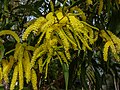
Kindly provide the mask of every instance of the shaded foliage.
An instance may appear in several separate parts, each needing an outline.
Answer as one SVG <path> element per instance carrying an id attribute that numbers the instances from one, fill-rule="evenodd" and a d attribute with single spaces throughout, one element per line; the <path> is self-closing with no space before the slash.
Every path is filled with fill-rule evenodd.
<path id="1" fill-rule="evenodd" d="M 111 53 L 110 51 L 108 54 L 108 60 L 106 61 L 103 60 L 103 47 L 105 43 L 100 36 L 97 40 L 93 45 L 89 45 L 92 47 L 93 51 L 86 50 L 85 52 L 82 50 L 71 51 L 71 57 L 72 61 L 70 62 L 69 63 L 69 69 L 67 74 L 69 73 L 67 79 L 69 79 L 68 88 L 71 90 L 82 90 L 83 88 L 86 90 L 119 90 L 120 78 L 120 67 L 119 60 L 116 60 Z M 74 13 L 78 13 L 77 17 L 81 20 L 82 20 L 100 29 L 101 30 L 109 30 L 119 37 L 120 33 L 120 8 L 120 4 L 119 0 L 86 0 L 87 1 L 79 0 L 68 0 L 70 1 L 64 0 L 53 0 L 54 10 L 62 9 L 62 13 L 64 14 L 72 12 Z M 22 1 L 16 0 L 1 0 L 0 3 L 0 31 L 5 30 L 11 30 L 17 33 L 21 40 L 23 33 L 27 27 L 33 23 L 35 19 L 41 16 L 45 17 L 48 13 L 52 11 L 52 9 L 49 1 L 45 0 L 28 0 Z M 33 67 L 37 73 L 38 80 L 38 82 L 37 87 L 43 90 L 54 90 L 65 89 L 65 84 L 68 82 L 64 83 L 66 78 L 64 78 L 65 74 L 64 69 L 66 66 L 62 67 L 60 62 L 56 58 L 52 61 L 49 66 L 48 72 L 48 76 L 45 80 L 44 75 L 45 74 L 38 73 L 39 72 L 38 68 Z M 13 51 L 9 52 L 8 51 L 15 49 L 15 46 L 17 42 L 9 35 L 5 35 L 1 37 L 4 43 L 5 53 L 3 59 L 8 59 L 9 55 L 14 55 Z M 37 42 L 40 35 L 39 36 L 33 35 L 35 34 L 31 32 L 27 40 L 28 45 L 34 46 Z M 32 85 L 30 82 L 29 84 L 25 83 L 25 85 L 27 89 L 32 87 Z M 9 76 L 11 81 L 13 69 Z M 101 1 L 103 1 L 103 7 L 101 4 L 101 8 L 100 10 L 100 5 Z M 6 87 L 7 83 L 3 80 L 4 86 Z M 85 13 L 86 18 L 85 20 L 84 15 Z M 75 10 L 71 10 L 75 8 Z M 94 28 L 93 31 L 95 31 Z M 16 88 L 18 88 L 17 85 Z"/>

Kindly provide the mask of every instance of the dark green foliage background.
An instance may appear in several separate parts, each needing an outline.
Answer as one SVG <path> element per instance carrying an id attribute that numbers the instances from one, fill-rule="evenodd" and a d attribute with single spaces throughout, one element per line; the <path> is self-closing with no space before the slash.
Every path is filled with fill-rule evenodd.
<path id="1" fill-rule="evenodd" d="M 119 90 L 120 88 L 120 63 L 115 61 L 113 57 L 112 59 L 110 55 L 109 54 L 109 59 L 106 63 L 103 59 L 101 48 L 103 48 L 103 43 L 101 39 L 100 37 L 92 47 L 94 51 L 95 52 L 87 51 L 86 52 L 80 51 L 74 51 L 76 52 L 71 51 L 72 55 L 72 61 L 69 66 L 69 81 L 68 86 L 69 90 Z M 27 27 L 26 23 L 30 21 L 29 19 L 32 18 L 36 18 L 42 16 L 44 16 L 51 11 L 51 9 L 50 4 L 48 0 L 19 0 L 0 0 L 0 31 L 3 30 L 11 30 L 15 31 L 20 38 L 24 31 Z M 69 9 L 75 6 L 76 6 L 82 9 L 85 13 L 87 18 L 86 22 L 100 29 L 110 30 L 119 37 L 120 35 L 120 4 L 117 2 L 120 0 L 103 0 L 104 4 L 102 11 L 100 15 L 98 15 L 99 1 L 101 0 L 91 0 L 94 2 L 93 3 L 89 5 L 85 2 L 88 0 L 52 0 L 54 5 L 55 10 L 57 10 L 62 6 L 63 10 L 65 7 L 69 12 Z M 59 62 L 55 61 L 50 63 L 48 74 L 48 78 L 46 79 L 42 78 L 40 79 L 41 83 L 40 86 L 41 90 L 65 90 L 65 83 L 63 70 Z M 5 52 L 10 51 L 8 50 L 14 49 L 16 42 L 12 37 L 8 35 L 9 36 L 3 36 L 1 37 L 4 41 Z M 34 45 L 37 39 L 37 38 L 38 37 L 34 38 L 32 32 L 27 42 L 31 45 Z M 24 90 L 26 90 L 32 86 L 27 84 Z M 8 58 L 9 54 L 5 56 Z"/>

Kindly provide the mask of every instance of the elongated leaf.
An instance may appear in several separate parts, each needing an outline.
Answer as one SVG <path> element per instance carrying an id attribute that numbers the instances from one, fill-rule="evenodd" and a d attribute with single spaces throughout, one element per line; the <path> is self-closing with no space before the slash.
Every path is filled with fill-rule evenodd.
<path id="1" fill-rule="evenodd" d="M 4 45 L 2 44 L 2 40 L 0 38 L 0 61 L 1 61 L 4 55 L 5 49 L 4 50 Z"/>
<path id="2" fill-rule="evenodd" d="M 88 87 L 86 79 L 86 71 L 85 62 L 84 60 L 81 66 L 81 78 L 82 84 L 84 88 L 84 90 L 88 90 Z"/>
<path id="3" fill-rule="evenodd" d="M 62 64 L 63 70 L 65 81 L 65 85 L 66 89 L 64 90 L 68 90 L 68 86 L 69 76 L 69 66 L 65 64 Z"/>
<path id="4" fill-rule="evenodd" d="M 52 1 L 53 0 L 50 1 L 51 10 L 54 14 L 54 5 Z"/>

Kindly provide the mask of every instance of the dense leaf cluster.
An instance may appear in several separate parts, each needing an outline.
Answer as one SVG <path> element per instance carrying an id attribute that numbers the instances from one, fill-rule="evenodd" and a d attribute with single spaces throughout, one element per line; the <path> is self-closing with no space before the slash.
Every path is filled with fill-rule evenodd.
<path id="1" fill-rule="evenodd" d="M 78 89 L 81 90 L 85 89 L 86 90 L 119 90 L 120 73 L 119 75 L 120 65 L 119 63 L 120 59 L 120 50 L 119 27 L 120 21 L 119 15 L 120 11 L 119 8 L 120 0 L 64 0 L 23 0 L 1 0 L 0 3 L 0 38 L 1 36 L 0 43 L 0 82 L 6 90 L 10 89 L 11 90 L 19 88 L 21 90 L 26 88 L 27 90 L 31 88 L 35 90 L 39 89 L 46 90 L 60 90 L 58 89 L 74 90 Z"/>

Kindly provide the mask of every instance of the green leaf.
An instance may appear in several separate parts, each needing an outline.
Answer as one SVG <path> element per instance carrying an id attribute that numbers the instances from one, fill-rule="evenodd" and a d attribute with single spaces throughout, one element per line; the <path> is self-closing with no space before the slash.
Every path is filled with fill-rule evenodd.
<path id="1" fill-rule="evenodd" d="M 3 42 L 2 44 L 2 39 L 0 39 L 0 61 L 1 61 L 4 55 L 5 50 L 4 47 Z"/>
<path id="2" fill-rule="evenodd" d="M 52 1 L 50 1 L 51 10 L 54 14 L 54 5 Z"/>
<path id="3" fill-rule="evenodd" d="M 66 64 L 62 64 L 63 70 L 65 81 L 65 85 L 66 89 L 64 90 L 68 90 L 68 86 L 69 76 L 69 66 Z"/>
<path id="4" fill-rule="evenodd" d="M 88 87 L 86 77 L 86 62 L 84 60 L 81 65 L 81 81 L 84 88 L 84 90 L 88 90 Z"/>
<path id="5" fill-rule="evenodd" d="M 8 11 L 8 6 L 9 0 L 4 0 L 4 11 Z"/>

